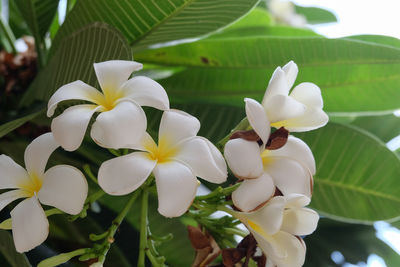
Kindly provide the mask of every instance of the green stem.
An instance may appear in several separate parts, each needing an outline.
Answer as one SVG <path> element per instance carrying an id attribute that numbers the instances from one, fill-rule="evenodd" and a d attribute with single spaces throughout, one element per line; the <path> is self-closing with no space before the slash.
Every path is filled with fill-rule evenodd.
<path id="1" fill-rule="evenodd" d="M 139 254 L 138 263 L 137 267 L 145 267 L 145 256 L 147 245 L 147 238 L 148 218 L 148 192 L 146 187 L 145 187 L 142 192 L 141 214 L 141 216 L 140 235 Z"/>
<path id="2" fill-rule="evenodd" d="M 241 120 L 237 126 L 231 130 L 232 131 L 217 143 L 217 146 L 222 153 L 225 145 L 229 140 L 231 136 L 235 131 L 242 130 L 249 130 L 249 123 L 247 119 L 247 117 L 245 117 L 245 118 Z"/>
<path id="3" fill-rule="evenodd" d="M 199 200 L 204 200 L 212 198 L 218 196 L 225 196 L 230 194 L 237 189 L 240 185 L 240 183 L 238 183 L 231 186 L 224 188 L 220 187 L 220 186 L 210 193 L 206 195 L 200 196 L 198 196 L 194 199 Z"/>
<path id="4" fill-rule="evenodd" d="M 1 15 L 0 18 L 0 28 L 4 34 L 10 46 L 12 54 L 16 54 L 17 52 L 15 45 L 15 42 L 16 40 L 14 35 L 11 29 L 8 24 Z"/>
<path id="5" fill-rule="evenodd" d="M 245 237 L 249 234 L 239 229 L 235 228 L 225 228 L 224 230 L 225 232 L 230 234 L 237 235 L 244 237 Z"/>
<path id="6" fill-rule="evenodd" d="M 84 166 L 83 164 L 83 169 L 84 171 L 91 180 L 96 184 L 98 184 L 97 178 L 96 177 L 91 170 L 90 166 L 89 164 L 85 164 Z"/>
<path id="7" fill-rule="evenodd" d="M 103 245 L 105 248 L 102 253 L 99 257 L 99 262 L 104 263 L 105 259 L 106 256 L 111 246 L 111 245 L 114 241 L 114 236 L 117 230 L 126 216 L 130 209 L 133 204 L 138 196 L 140 191 L 135 191 L 137 192 L 134 192 L 129 200 L 123 209 L 119 214 L 114 220 L 108 231 L 108 234 L 105 239 L 103 243 Z"/>
<path id="8" fill-rule="evenodd" d="M 94 193 L 87 198 L 85 202 L 86 204 L 88 203 L 92 203 L 94 202 L 103 196 L 106 193 L 102 190 L 98 190 L 98 191 Z"/>

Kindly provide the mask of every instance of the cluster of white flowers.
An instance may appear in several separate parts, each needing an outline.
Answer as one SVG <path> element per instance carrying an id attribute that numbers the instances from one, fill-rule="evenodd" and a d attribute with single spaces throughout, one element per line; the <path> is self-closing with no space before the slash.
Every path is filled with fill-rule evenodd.
<path id="1" fill-rule="evenodd" d="M 316 170 L 314 158 L 310 149 L 303 141 L 293 136 L 289 136 L 286 143 L 282 147 L 273 150 L 266 148 L 270 134 L 271 126 L 277 128 L 282 127 L 291 131 L 308 131 L 324 126 L 328 120 L 328 116 L 322 111 L 323 103 L 320 90 L 314 83 L 302 83 L 298 85 L 288 94 L 297 76 L 298 68 L 296 64 L 291 61 L 282 68 L 278 67 L 273 74 L 261 104 L 252 99 L 245 99 L 247 120 L 262 142 L 261 147 L 257 141 L 249 141 L 240 138 L 229 140 L 225 146 L 224 154 L 230 168 L 236 177 L 243 181 L 237 190 L 232 193 L 232 200 L 235 206 L 243 212 L 234 212 L 236 217 L 243 222 L 254 236 L 259 246 L 265 253 L 270 264 L 280 266 L 301 266 L 305 259 L 305 244 L 299 236 L 310 234 L 315 230 L 319 217 L 315 211 L 303 207 L 309 204 L 312 192 L 313 182 L 313 176 Z"/>
<path id="2" fill-rule="evenodd" d="M 0 189 L 14 189 L 0 195 L 0 210 L 13 201 L 25 197 L 11 212 L 12 230 L 17 251 L 25 252 L 42 243 L 48 236 L 48 222 L 44 211 L 39 203 L 52 206 L 70 214 L 79 214 L 86 200 L 88 188 L 84 175 L 73 166 L 59 165 L 45 171 L 47 162 L 52 152 L 60 146 L 69 151 L 76 150 L 81 144 L 90 121 L 95 112 L 99 113 L 90 130 L 91 138 L 102 147 L 117 149 L 125 148 L 135 150 L 131 153 L 106 161 L 99 167 L 98 184 L 109 195 L 126 195 L 139 188 L 150 175 L 154 175 L 157 187 L 159 212 L 166 217 L 177 217 L 186 212 L 194 199 L 199 183 L 197 177 L 213 183 L 224 183 L 227 178 L 227 166 L 221 153 L 208 139 L 197 136 L 201 123 L 194 117 L 182 111 L 170 109 L 168 96 L 161 85 L 147 77 L 137 76 L 130 79 L 132 72 L 143 68 L 139 62 L 115 60 L 93 64 L 102 92 L 80 81 L 76 81 L 60 87 L 49 100 L 47 116 L 52 116 L 59 103 L 68 100 L 84 100 L 94 104 L 82 104 L 69 107 L 51 121 L 51 132 L 38 137 L 25 150 L 25 170 L 6 155 L 0 155 Z M 312 152 L 304 142 L 290 135 L 285 145 L 279 149 L 271 150 L 266 146 L 270 136 L 271 126 L 276 128 L 283 127 L 290 131 L 303 131 L 315 129 L 326 124 L 328 117 L 322 110 L 322 101 L 320 89 L 312 83 L 301 83 L 289 93 L 299 71 L 295 63 L 290 62 L 282 68 L 278 67 L 273 75 L 261 104 L 252 99 L 245 99 L 248 121 L 263 143 L 236 138 L 227 142 L 224 153 L 231 170 L 243 182 L 232 195 L 233 204 L 243 212 L 233 212 L 249 229 L 271 262 L 279 266 L 299 266 L 304 262 L 305 246 L 300 236 L 314 232 L 318 219 L 318 213 L 304 207 L 310 202 L 315 164 Z M 158 134 L 158 143 L 146 132 L 147 119 L 141 106 L 149 106 L 163 111 Z"/>

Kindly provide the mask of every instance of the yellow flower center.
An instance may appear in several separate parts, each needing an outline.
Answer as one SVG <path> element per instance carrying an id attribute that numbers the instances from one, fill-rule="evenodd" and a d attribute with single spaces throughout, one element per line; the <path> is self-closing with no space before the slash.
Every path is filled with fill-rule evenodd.
<path id="1" fill-rule="evenodd" d="M 159 163 L 164 163 L 169 161 L 176 155 L 178 151 L 177 147 L 172 145 L 168 138 L 162 137 L 159 139 L 159 143 L 158 146 L 153 142 L 148 142 L 144 145 L 145 149 L 149 152 L 148 157 L 152 160 L 156 161 Z"/>
<path id="2" fill-rule="evenodd" d="M 108 88 L 104 88 L 103 90 L 103 94 L 94 96 L 92 96 L 93 102 L 102 107 L 101 111 L 103 112 L 112 110 L 116 105 L 118 100 L 124 97 L 125 95 L 121 90 L 117 90 Z"/>
<path id="3" fill-rule="evenodd" d="M 43 181 L 41 177 L 34 173 L 33 173 L 29 175 L 30 179 L 25 181 L 17 186 L 21 189 L 27 193 L 27 197 L 31 197 L 33 196 L 40 191 L 41 187 L 42 187 Z"/>
<path id="4" fill-rule="evenodd" d="M 269 157 L 270 151 L 266 149 L 261 153 L 262 162 L 264 167 L 271 163 L 273 160 L 273 159 L 270 155 Z"/>
<path id="5" fill-rule="evenodd" d="M 250 220 L 247 220 L 248 225 L 256 232 L 259 234 L 263 236 L 264 236 L 268 235 L 266 233 L 261 226 L 254 222 Z"/>

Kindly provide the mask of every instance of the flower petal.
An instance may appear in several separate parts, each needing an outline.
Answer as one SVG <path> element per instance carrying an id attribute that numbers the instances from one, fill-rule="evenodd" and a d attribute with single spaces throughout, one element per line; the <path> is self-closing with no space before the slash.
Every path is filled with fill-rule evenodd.
<path id="1" fill-rule="evenodd" d="M 311 198 L 307 196 L 300 194 L 290 194 L 285 196 L 286 202 L 286 207 L 289 208 L 301 208 L 307 206 L 311 202 Z"/>
<path id="2" fill-rule="evenodd" d="M 323 101 L 320 88 L 316 85 L 312 83 L 308 82 L 305 82 L 298 85 L 294 88 L 290 94 L 290 98 L 291 97 L 307 106 L 322 109 L 323 105 Z"/>
<path id="3" fill-rule="evenodd" d="M 161 119 L 159 131 L 159 138 L 166 138 L 172 144 L 177 144 L 178 142 L 190 137 L 196 136 L 200 128 L 200 123 L 198 119 L 191 115 L 183 111 L 173 109 L 164 112 Z"/>
<path id="4" fill-rule="evenodd" d="M 305 259 L 306 248 L 303 241 L 299 238 L 283 231 L 279 231 L 278 233 L 273 236 L 273 241 L 269 240 L 273 244 L 272 246 L 277 250 L 285 251 L 286 257 L 282 258 L 280 257 L 276 257 L 272 256 L 272 260 L 277 266 L 282 267 L 298 267 L 303 266 Z"/>
<path id="5" fill-rule="evenodd" d="M 122 101 L 115 106 L 112 110 L 100 113 L 96 120 L 92 125 L 91 134 L 92 139 L 102 147 L 119 149 L 120 148 L 125 148 L 130 144 L 135 144 L 139 143 L 141 138 L 145 132 L 147 126 L 147 122 L 145 114 L 142 108 L 137 103 L 129 101 Z"/>
<path id="6" fill-rule="evenodd" d="M 323 110 L 314 108 L 307 108 L 302 116 L 292 118 L 274 123 L 273 126 L 278 128 L 280 127 L 284 127 L 288 130 L 292 132 L 301 132 L 313 130 L 322 127 L 327 124 L 329 118 L 327 114 Z"/>
<path id="7" fill-rule="evenodd" d="M 47 117 L 51 117 L 53 115 L 58 103 L 65 100 L 84 100 L 94 102 L 98 99 L 100 99 L 104 96 L 96 89 L 88 85 L 83 82 L 78 80 L 71 83 L 65 85 L 60 88 L 53 94 L 48 103 Z"/>
<path id="8" fill-rule="evenodd" d="M 276 95 L 267 100 L 263 105 L 265 108 L 267 116 L 270 121 L 272 126 L 279 128 L 272 123 L 278 122 L 303 115 L 306 110 L 306 106 L 303 104 L 288 96 Z"/>
<path id="9" fill-rule="evenodd" d="M 190 206 L 195 196 L 198 185 L 198 181 L 190 169 L 185 165 L 175 161 L 159 164 L 155 168 L 153 172 L 155 176 L 158 195 L 158 210 L 160 214 L 166 217 L 178 217 L 185 213 Z"/>
<path id="10" fill-rule="evenodd" d="M 273 179 L 275 186 L 285 195 L 294 193 L 301 194 L 311 197 L 311 174 L 301 164 L 294 160 L 287 158 L 280 158 L 276 157 L 269 161 L 267 165 L 264 166 L 265 170 Z"/>
<path id="11" fill-rule="evenodd" d="M 231 170 L 235 175 L 237 177 L 242 179 L 249 178 L 256 178 L 260 176 L 263 172 L 263 168 L 262 161 L 260 154 L 260 149 L 258 143 L 249 141 L 239 138 L 228 141 L 225 146 L 224 151 L 224 155 Z"/>
<path id="12" fill-rule="evenodd" d="M 279 95 L 284 96 L 288 96 L 290 88 L 287 81 L 286 77 L 286 73 L 283 71 L 281 67 L 277 67 L 272 75 L 263 99 L 262 104 L 266 109 L 267 107 L 266 102 L 271 98 L 274 96 Z"/>
<path id="13" fill-rule="evenodd" d="M 292 88 L 298 74 L 298 67 L 296 63 L 292 61 L 290 61 L 284 66 L 282 68 L 285 73 L 285 75 L 287 82 L 289 88 Z"/>
<path id="14" fill-rule="evenodd" d="M 246 115 L 251 126 L 261 139 L 264 145 L 266 145 L 270 134 L 270 124 L 266 114 L 266 112 L 263 106 L 256 101 L 250 98 L 245 98 L 245 103 Z"/>
<path id="15" fill-rule="evenodd" d="M 283 213 L 285 206 L 285 202 L 286 204 L 285 198 L 281 196 L 277 196 L 270 199 L 264 206 L 253 212 L 247 213 L 248 220 L 253 222 L 259 226 L 264 231 L 258 231 L 258 229 L 253 229 L 263 235 L 266 235 L 273 235 L 278 232 L 281 227 L 283 218 Z M 264 234 L 261 232 L 265 232 Z"/>
<path id="16" fill-rule="evenodd" d="M 83 173 L 74 167 L 66 165 L 59 165 L 53 167 L 46 171 L 41 189 L 38 193 L 38 197 L 41 203 L 55 207 L 69 214 L 77 215 L 82 209 L 88 193 L 88 185 Z"/>
<path id="17" fill-rule="evenodd" d="M 51 133 L 46 133 L 38 137 L 31 142 L 26 148 L 24 156 L 25 164 L 27 172 L 31 175 L 35 175 L 42 176 L 44 173 L 47 162 L 50 156 L 59 146 L 59 145 L 54 138 L 53 134 Z"/>
<path id="18" fill-rule="evenodd" d="M 133 71 L 136 71 L 142 69 L 143 65 L 140 63 L 133 61 L 115 60 L 112 60 L 99 63 L 94 63 L 94 67 L 97 78 L 102 89 L 104 93 L 108 90 L 115 91 L 119 89 L 123 84 L 123 83 L 127 81 Z"/>
<path id="19" fill-rule="evenodd" d="M 192 137 L 194 138 L 187 139 L 179 144 L 180 148 L 176 159 L 182 161 L 192 169 L 195 175 L 208 181 L 214 183 L 221 183 L 227 180 L 227 168 L 226 164 L 222 155 L 215 147 L 211 142 L 204 138 L 200 137 Z"/>
<path id="20" fill-rule="evenodd" d="M 291 208 L 284 210 L 284 216 L 282 225 L 281 230 L 299 236 L 308 235 L 314 232 L 317 227 L 319 217 L 318 213 L 311 209 L 307 208 Z"/>
<path id="21" fill-rule="evenodd" d="M 86 132 L 87 127 L 93 114 L 100 108 L 95 105 L 90 105 L 84 104 L 82 105 L 78 105 L 67 108 L 62 114 L 52 120 L 51 127 L 55 139 L 66 151 L 73 151 L 79 148 Z"/>
<path id="22" fill-rule="evenodd" d="M 5 155 L 0 155 L 0 189 L 19 188 L 19 185 L 26 182 L 30 180 L 30 179 L 25 169 L 23 168 L 19 165 L 11 158 Z"/>
<path id="23" fill-rule="evenodd" d="M 112 159 L 104 162 L 100 167 L 98 174 L 98 181 L 101 188 L 107 193 L 111 195 L 125 195 L 130 193 L 140 187 L 154 169 L 156 162 L 149 159 L 147 152 L 135 152 L 130 154 Z"/>
<path id="24" fill-rule="evenodd" d="M 269 151 L 269 155 L 272 157 L 286 157 L 291 158 L 301 163 L 304 167 L 308 168 L 312 175 L 314 175 L 316 171 L 316 166 L 314 157 L 311 150 L 305 142 L 298 138 L 293 136 L 289 136 L 286 144 L 282 147 L 276 150 Z"/>
<path id="25" fill-rule="evenodd" d="M 275 187 L 272 179 L 269 175 L 264 173 L 259 177 L 254 179 L 250 179 L 244 180 L 237 190 L 232 193 L 232 200 L 235 206 L 241 210 L 247 212 L 253 210 L 266 201 L 272 197 L 275 191 Z"/>
<path id="26" fill-rule="evenodd" d="M 126 97 L 130 98 L 142 106 L 150 106 L 162 110 L 169 110 L 169 101 L 168 96 L 164 88 L 160 84 L 153 80 L 147 77 L 143 76 L 137 76 L 125 82 L 122 86 L 121 90 L 125 91 Z"/>
<path id="27" fill-rule="evenodd" d="M 28 197 L 29 195 L 25 192 L 27 191 L 19 190 L 14 190 L 10 191 L 0 194 L 0 211 L 9 204 L 14 201 L 20 198 Z"/>
<path id="28" fill-rule="evenodd" d="M 12 227 L 12 232 L 15 245 L 17 252 L 22 253 L 31 250 L 45 241 L 48 235 L 49 229 L 49 224 L 46 216 L 43 209 L 40 205 L 36 197 L 35 196 L 25 200 L 21 202 L 11 211 Z"/>

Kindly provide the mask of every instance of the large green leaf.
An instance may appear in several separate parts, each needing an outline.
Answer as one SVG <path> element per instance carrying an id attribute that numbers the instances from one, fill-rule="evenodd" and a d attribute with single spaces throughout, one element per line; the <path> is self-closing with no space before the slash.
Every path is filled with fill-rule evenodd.
<path id="1" fill-rule="evenodd" d="M 296 13 L 303 15 L 306 19 L 308 24 L 319 24 L 324 23 L 337 22 L 337 19 L 335 15 L 331 12 L 325 9 L 314 7 L 307 7 L 299 6 L 295 5 L 295 9 Z"/>
<path id="2" fill-rule="evenodd" d="M 316 160 L 317 170 L 315 177 L 314 191 L 311 205 L 322 213 L 333 218 L 367 223 L 378 220 L 387 220 L 400 216 L 400 188 L 397 181 L 400 176 L 400 159 L 384 145 L 385 144 L 367 132 L 354 127 L 334 123 L 330 123 L 319 130 L 296 134 L 310 146 Z"/>
<path id="3" fill-rule="evenodd" d="M 93 63 L 114 59 L 132 60 L 132 56 L 131 49 L 122 35 L 117 31 L 106 24 L 98 23 L 85 26 L 65 39 L 46 67 L 41 71 L 32 84 L 22 100 L 22 104 L 28 104 L 35 99 L 44 100 L 48 100 L 53 93 L 60 87 L 65 84 L 77 80 L 81 80 L 92 85 L 96 85 L 96 79 L 93 67 Z"/>
<path id="4" fill-rule="evenodd" d="M 341 266 L 345 262 L 356 264 L 360 262 L 367 262 L 368 257 L 372 254 L 376 254 L 384 259 L 387 266 L 398 266 L 400 259 L 397 253 L 386 244 L 376 237 L 376 232 L 373 226 L 354 224 L 348 224 L 330 220 L 324 218 L 319 221 L 317 230 L 311 235 L 304 238 L 307 245 L 307 257 L 304 267 L 337 266 Z M 336 265 L 331 259 L 331 254 L 336 251 L 340 252 L 344 258 L 342 264 Z"/>
<path id="5" fill-rule="evenodd" d="M 0 253 L 5 257 L 9 264 L 13 267 L 29 267 L 31 266 L 28 260 L 24 254 L 17 253 L 14 245 L 13 239 L 11 235 L 8 231 L 2 230 L 0 230 Z M 3 266 L 3 262 L 1 265 Z"/>
<path id="6" fill-rule="evenodd" d="M 349 39 L 362 41 L 372 43 L 378 44 L 385 45 L 395 48 L 399 48 L 400 50 L 400 39 L 394 37 L 378 35 L 356 35 L 352 36 L 344 37 L 344 39 Z"/>
<path id="7" fill-rule="evenodd" d="M 388 142 L 389 141 L 400 134 L 400 118 L 392 114 L 381 116 L 364 116 L 355 118 L 351 123 L 351 124 L 364 129 L 368 131 L 373 134 L 379 138 L 384 142 Z"/>
<path id="8" fill-rule="evenodd" d="M 22 15 L 25 20 L 35 39 L 43 38 L 49 28 L 56 13 L 59 1 L 55 0 L 16 0 L 16 3 Z"/>
<path id="9" fill-rule="evenodd" d="M 63 41 L 66 36 L 87 24 L 98 21 L 104 22 L 109 24 L 120 30 L 127 39 L 130 44 L 134 45 L 136 49 L 154 44 L 183 39 L 196 37 L 207 34 L 227 25 L 248 12 L 260 0 L 222 0 L 217 2 L 212 0 L 177 0 L 159 1 L 125 0 L 112 1 L 106 0 L 88 0 L 84 1 L 78 1 L 62 26 L 53 44 L 53 53 Z"/>
<path id="10" fill-rule="evenodd" d="M 135 55 L 136 59 L 143 62 L 178 66 L 187 66 L 186 70 L 160 81 L 166 88 L 171 98 L 176 98 L 186 101 L 189 97 L 202 101 L 242 105 L 243 97 L 251 97 L 261 100 L 271 75 L 275 68 L 293 60 L 299 65 L 299 75 L 296 83 L 307 81 L 315 83 L 321 88 L 325 104 L 325 109 L 329 112 L 344 114 L 353 113 L 366 113 L 387 112 L 400 108 L 400 50 L 386 46 L 359 41 L 340 39 L 330 39 L 310 37 L 293 38 L 273 37 L 254 37 L 252 38 L 233 38 L 204 40 L 193 43 L 144 51 Z"/>
<path id="11" fill-rule="evenodd" d="M 2 125 L 0 125 L 0 138 L 17 128 L 27 122 L 33 119 L 40 114 L 44 112 L 44 110 L 42 110 L 36 112 L 17 119 L 6 123 Z"/>

